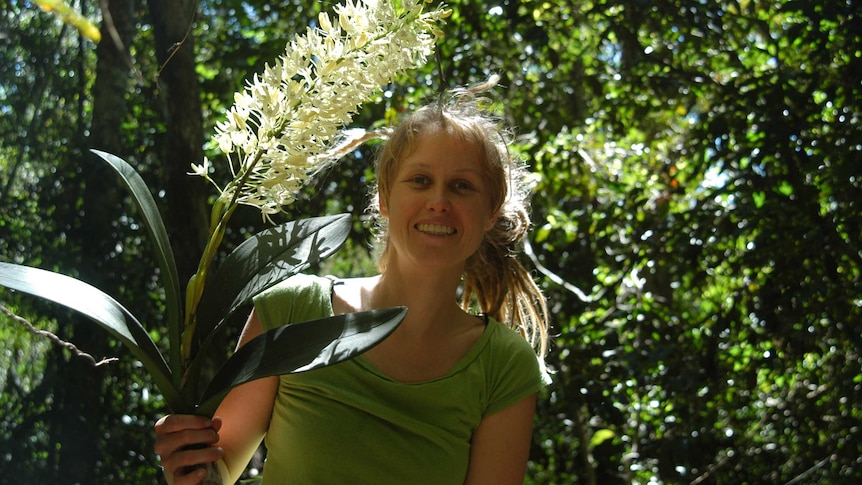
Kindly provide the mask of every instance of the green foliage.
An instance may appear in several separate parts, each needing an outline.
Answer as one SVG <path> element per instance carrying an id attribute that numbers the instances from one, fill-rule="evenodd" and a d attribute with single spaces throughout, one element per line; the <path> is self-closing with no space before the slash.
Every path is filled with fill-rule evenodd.
<path id="1" fill-rule="evenodd" d="M 552 307 L 556 337 L 548 360 L 557 373 L 540 402 L 527 483 L 858 483 L 862 466 L 862 342 L 860 186 L 862 30 L 858 1 L 634 1 L 452 1 L 453 12 L 440 53 L 446 87 L 483 80 L 490 71 L 503 75 L 503 88 L 494 92 L 502 114 L 519 128 L 519 151 L 535 171 L 531 260 Z M 92 78 L 72 36 L 47 13 L 13 11 L 2 16 L 3 31 L 16 32 L 16 43 L 0 41 L 0 64 L 4 97 L 0 122 L 0 182 L 9 187 L 0 201 L 0 259 L 54 268 L 65 267 L 58 251 L 75 255 L 82 243 L 69 228 L 81 203 L 70 195 L 78 182 L 74 160 L 85 149 L 75 128 L 86 119 L 86 90 Z M 285 37 L 314 19 L 321 6 L 310 1 L 251 2 L 203 1 L 195 33 L 206 125 L 222 116 L 241 80 L 281 51 Z M 3 371 L 2 428 L 33 440 L 2 441 L 19 477 L 52 460 L 50 406 L 51 348 L 10 323 L 0 326 L 14 351 Z M 147 435 L 161 398 L 129 368 L 117 365 L 104 380 L 118 409 L 99 426 L 111 439 L 97 445 L 105 458 L 97 472 L 104 482 L 141 483 L 154 476 Z M 143 80 L 133 89 L 126 138 L 140 160 L 139 172 L 154 187 L 160 163 L 154 155 L 162 124 L 149 82 L 155 70 L 149 26 L 143 12 L 133 54 Z M 363 211 L 374 148 L 363 148 L 318 180 L 292 215 Z M 354 121 L 362 127 L 393 122 L 400 112 L 437 95 L 442 79 L 433 65 L 387 90 Z M 370 270 L 370 227 L 357 221 L 345 252 L 327 262 L 327 272 L 356 274 Z M 134 261 L 148 253 L 137 215 L 117 213 L 112 221 L 123 249 L 114 258 Z M 227 252 L 260 228 L 259 215 L 238 211 L 224 247 Z M 36 318 L 54 313 L 11 298 L 6 304 L 46 329 L 63 325 L 63 319 Z M 134 295 L 122 285 L 136 313 L 161 294 L 153 282 L 147 295 Z M 128 277 L 156 281 L 143 262 Z"/>
<path id="2" fill-rule="evenodd" d="M 616 2 L 583 6 L 583 24 L 597 26 L 601 35 L 590 34 L 597 57 L 583 49 L 581 65 L 601 65 L 603 96 L 586 100 L 593 106 L 574 136 L 564 129 L 544 143 L 540 137 L 525 150 L 543 176 L 536 186 L 545 223 L 536 234 L 540 260 L 590 296 L 587 300 L 547 288 L 563 314 L 558 341 L 560 371 L 546 413 L 568 420 L 574 442 L 587 440 L 606 427 L 616 432 L 612 447 L 578 443 L 579 463 L 563 465 L 585 483 L 605 483 L 608 470 L 620 480 L 713 483 L 820 481 L 849 484 L 858 479 L 860 331 L 858 215 L 844 210 L 860 204 L 859 180 L 851 166 L 858 157 L 859 75 L 848 72 L 855 60 L 832 53 L 859 50 L 859 36 L 841 34 L 861 22 L 852 6 L 824 8 L 803 2 L 722 4 Z M 540 423 L 540 433 L 569 433 L 567 428 Z M 546 467 L 560 471 L 560 465 L 548 459 Z"/>

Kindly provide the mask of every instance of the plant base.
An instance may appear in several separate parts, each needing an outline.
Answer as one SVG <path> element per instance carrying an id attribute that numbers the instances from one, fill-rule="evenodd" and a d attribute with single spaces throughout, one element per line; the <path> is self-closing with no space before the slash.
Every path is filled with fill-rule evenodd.
<path id="1" fill-rule="evenodd" d="M 208 464 L 201 466 L 206 470 L 207 474 L 197 485 L 224 485 L 223 479 L 217 463 L 206 463 Z"/>

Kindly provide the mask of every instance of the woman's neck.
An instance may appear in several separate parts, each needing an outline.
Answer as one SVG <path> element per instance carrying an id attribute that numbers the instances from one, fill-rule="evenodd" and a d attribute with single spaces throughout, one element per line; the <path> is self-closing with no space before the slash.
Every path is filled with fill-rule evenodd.
<path id="1" fill-rule="evenodd" d="M 403 332 L 419 336 L 451 331 L 446 324 L 460 322 L 464 312 L 457 306 L 456 293 L 460 280 L 460 272 L 452 271 L 443 272 L 439 271 L 403 271 L 396 265 L 387 267 L 386 271 L 371 285 L 368 302 L 371 307 L 406 306 L 409 313 L 402 324 Z"/>

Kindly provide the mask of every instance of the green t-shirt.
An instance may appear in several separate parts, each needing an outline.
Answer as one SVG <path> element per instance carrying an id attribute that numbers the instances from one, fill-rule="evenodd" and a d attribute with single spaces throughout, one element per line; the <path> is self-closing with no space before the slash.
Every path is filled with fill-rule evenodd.
<path id="1" fill-rule="evenodd" d="M 420 383 L 402 383 L 387 377 L 361 356 L 339 364 L 302 373 L 281 376 L 269 429 L 265 439 L 267 457 L 263 473 L 263 484 L 434 485 L 463 484 L 467 470 L 472 434 L 483 417 L 501 410 L 542 388 L 542 375 L 536 355 L 524 338 L 501 323 L 491 320 L 479 340 L 449 372 L 440 378 Z M 264 329 L 331 315 L 332 279 L 298 274 L 255 298 L 255 307 Z"/>

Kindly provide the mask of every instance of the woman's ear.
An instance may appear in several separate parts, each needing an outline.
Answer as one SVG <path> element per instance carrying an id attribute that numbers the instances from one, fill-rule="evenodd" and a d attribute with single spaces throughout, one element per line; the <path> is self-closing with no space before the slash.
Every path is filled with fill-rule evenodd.
<path id="1" fill-rule="evenodd" d="M 387 203 L 379 192 L 377 193 L 378 202 L 379 214 L 383 217 L 388 218 L 389 216 Z"/>
<path id="2" fill-rule="evenodd" d="M 487 232 L 491 230 L 496 224 L 499 215 L 499 211 L 498 211 L 494 213 L 493 213 L 486 222 L 485 227 L 485 232 Z"/>

